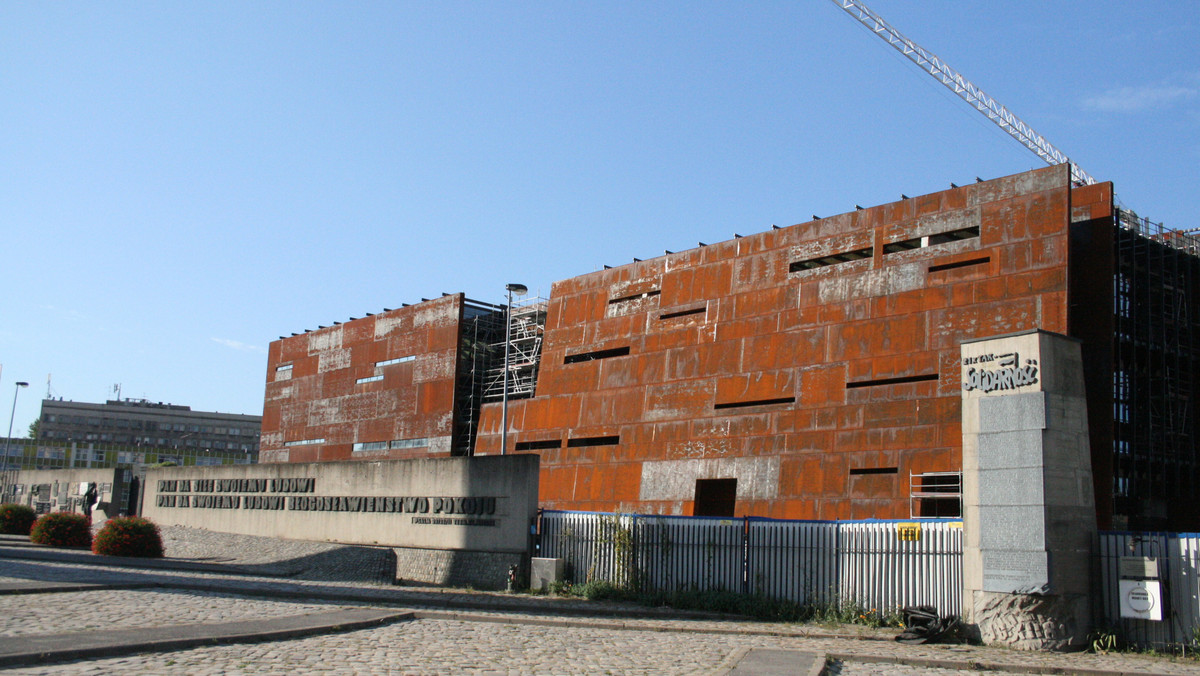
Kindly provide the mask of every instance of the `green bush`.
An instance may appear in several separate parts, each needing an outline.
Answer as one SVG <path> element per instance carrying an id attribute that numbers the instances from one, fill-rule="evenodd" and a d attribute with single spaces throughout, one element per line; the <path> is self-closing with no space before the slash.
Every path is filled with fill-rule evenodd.
<path id="1" fill-rule="evenodd" d="M 141 517 L 134 516 L 109 519 L 95 537 L 92 544 L 92 551 L 97 555 L 155 558 L 161 558 L 164 552 L 159 528 L 152 522 Z"/>
<path id="2" fill-rule="evenodd" d="M 32 526 L 37 516 L 31 507 L 10 503 L 8 504 L 0 504 L 0 534 L 29 535 Z"/>
<path id="3" fill-rule="evenodd" d="M 88 547 L 91 543 L 91 531 L 89 519 L 81 514 L 69 512 L 57 512 L 43 515 L 34 524 L 30 533 L 30 540 L 37 544 L 59 547 Z"/>

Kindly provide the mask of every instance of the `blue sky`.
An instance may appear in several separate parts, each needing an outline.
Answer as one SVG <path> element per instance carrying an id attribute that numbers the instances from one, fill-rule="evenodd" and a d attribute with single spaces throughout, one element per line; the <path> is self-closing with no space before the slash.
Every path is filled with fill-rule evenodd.
<path id="1" fill-rule="evenodd" d="M 827 0 L 743 3 L 687 2 L 290 2 L 52 3 L 0 2 L 0 319 L 0 409 L 9 410 L 15 380 L 32 383 L 18 398 L 15 431 L 36 419 L 50 373 L 54 397 L 102 402 L 120 382 L 123 395 L 234 413 L 261 413 L 268 343 L 277 337 L 452 291 L 501 303 L 505 282 L 521 282 L 547 295 L 552 281 L 654 255 L 870 205 L 1045 165 Z M 998 99 L 1099 180 L 1113 180 L 1122 203 L 1155 220 L 1182 229 L 1200 227 L 1194 207 L 1200 167 L 1200 25 L 1192 4 L 1109 2 L 920 3 L 870 0 L 873 9 Z"/>

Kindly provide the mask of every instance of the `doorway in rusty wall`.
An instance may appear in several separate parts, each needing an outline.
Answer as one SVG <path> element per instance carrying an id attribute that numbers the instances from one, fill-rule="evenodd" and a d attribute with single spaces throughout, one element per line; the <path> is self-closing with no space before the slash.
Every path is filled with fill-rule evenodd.
<path id="1" fill-rule="evenodd" d="M 726 516 L 731 517 L 735 515 L 737 478 L 725 478 L 723 479 L 696 479 L 696 484 L 693 511 L 693 516 Z"/>

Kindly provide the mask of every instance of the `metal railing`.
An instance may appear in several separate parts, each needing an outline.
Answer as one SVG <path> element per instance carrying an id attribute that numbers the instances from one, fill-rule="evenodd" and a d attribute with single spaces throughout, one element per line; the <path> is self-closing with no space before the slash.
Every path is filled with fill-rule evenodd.
<path id="1" fill-rule="evenodd" d="M 1100 613 L 1097 624 L 1115 630 L 1124 641 L 1144 648 L 1171 649 L 1177 646 L 1195 646 L 1200 633 L 1200 533 L 1162 533 L 1102 532 L 1099 537 Z M 1119 589 L 1121 557 L 1151 557 L 1157 560 L 1162 591 L 1163 617 L 1161 621 L 1121 617 Z"/>
<path id="2" fill-rule="evenodd" d="M 538 556 L 563 559 L 569 581 L 606 581 L 624 585 L 635 584 L 645 591 L 726 590 L 815 605 L 850 604 L 883 612 L 913 605 L 935 605 L 944 616 L 962 612 L 962 530 L 960 521 L 935 520 L 822 522 L 777 520 L 760 518 L 683 517 L 543 511 L 540 518 Z"/>

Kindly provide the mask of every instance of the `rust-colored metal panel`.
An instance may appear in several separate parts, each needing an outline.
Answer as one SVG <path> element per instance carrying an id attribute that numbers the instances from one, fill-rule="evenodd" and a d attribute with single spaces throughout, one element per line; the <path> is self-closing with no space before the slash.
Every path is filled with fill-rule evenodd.
<path id="1" fill-rule="evenodd" d="M 269 413 L 261 446 L 267 457 L 293 462 L 391 458 L 448 454 L 453 426 L 455 375 L 462 295 L 452 295 L 285 338 L 273 343 L 269 352 L 267 395 Z M 361 453 L 355 450 L 355 444 L 375 445 Z"/>
<path id="2" fill-rule="evenodd" d="M 1111 213 L 1111 191 L 1094 187 L 1072 189 L 1066 168 L 1051 167 L 786 227 L 562 280 L 552 285 L 536 397 L 509 403 L 509 443 L 562 441 L 533 451 L 542 454 L 541 500 L 544 507 L 682 514 L 693 508 L 688 483 L 701 478 L 739 478 L 739 489 L 755 493 L 738 501 L 738 513 L 799 518 L 908 517 L 908 472 L 955 471 L 962 468 L 958 347 L 961 341 L 1034 328 L 1067 333 L 1070 223 Z M 289 460 L 351 454 L 351 444 L 372 439 L 384 431 L 432 437 L 450 434 L 454 409 L 453 367 L 458 333 L 458 297 L 450 297 L 278 341 L 270 347 L 263 449 L 290 450 Z M 658 460 L 683 492 L 642 500 L 643 465 Z M 475 453 L 500 452 L 500 404 L 483 405 Z M 415 356 L 369 384 L 377 362 L 402 356 Z M 751 476 L 725 476 L 755 459 L 770 460 Z M 320 449 L 282 444 L 326 434 Z M 289 375 L 275 375 L 284 361 L 293 364 Z M 849 473 L 872 466 L 890 471 Z"/>

